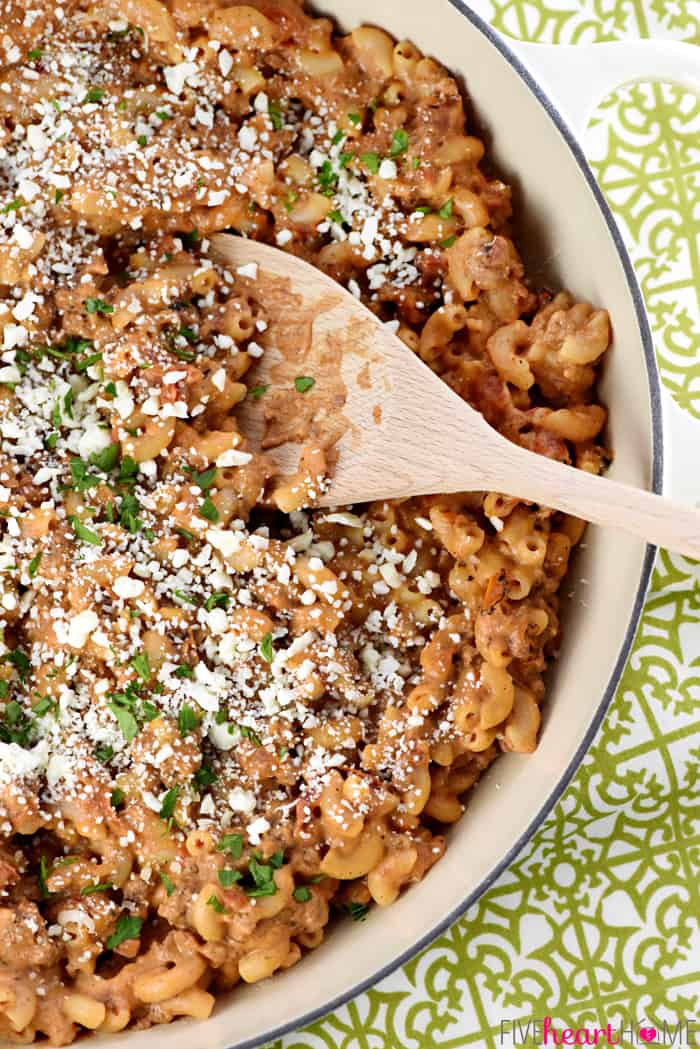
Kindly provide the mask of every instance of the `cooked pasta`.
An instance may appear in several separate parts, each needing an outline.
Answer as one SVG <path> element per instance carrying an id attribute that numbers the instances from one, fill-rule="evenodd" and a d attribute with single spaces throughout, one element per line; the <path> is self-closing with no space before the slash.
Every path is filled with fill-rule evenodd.
<path id="1" fill-rule="evenodd" d="M 231 272 L 210 257 L 208 237 L 221 229 L 268 242 L 314 263 L 348 288 L 509 439 L 592 472 L 605 466 L 604 410 L 595 399 L 596 370 L 611 338 L 606 312 L 530 285 L 510 233 L 510 190 L 482 166 L 484 144 L 469 132 L 456 80 L 412 44 L 367 26 L 340 37 L 328 19 L 310 17 L 297 0 L 97 0 L 0 0 L 0 1038 L 65 1044 L 87 1031 L 111 1032 L 211 1014 L 217 995 L 285 969 L 321 943 L 332 913 L 363 919 L 372 903 L 387 907 L 442 856 L 445 827 L 461 818 L 472 786 L 501 752 L 536 748 L 546 668 L 559 643 L 558 591 L 582 525 L 560 514 L 489 492 L 329 509 L 313 509 L 314 496 L 333 468 L 334 440 L 321 441 L 317 424 L 333 380 L 331 359 L 309 344 L 263 382 L 260 362 L 287 330 L 296 306 L 269 294 L 254 265 Z M 290 439 L 304 444 L 297 475 L 276 477 L 264 448 Z M 258 404 L 268 427 L 261 447 L 247 430 L 242 408 Z"/>

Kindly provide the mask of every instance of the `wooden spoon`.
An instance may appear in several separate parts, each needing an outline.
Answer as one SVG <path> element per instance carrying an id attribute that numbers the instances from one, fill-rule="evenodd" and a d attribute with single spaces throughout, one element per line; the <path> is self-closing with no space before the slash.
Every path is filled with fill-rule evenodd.
<path id="1" fill-rule="evenodd" d="M 235 236 L 218 233 L 211 240 L 214 257 L 232 270 L 255 263 L 264 277 L 281 278 L 306 307 L 317 307 L 311 337 L 344 347 L 339 366 L 346 389 L 346 403 L 338 410 L 351 424 L 338 443 L 339 457 L 335 473 L 316 505 L 335 506 L 384 499 L 468 491 L 492 491 L 553 508 L 597 524 L 618 528 L 646 541 L 700 559 L 700 511 L 636 488 L 579 470 L 524 449 L 506 439 L 434 374 L 395 334 L 340 285 L 308 263 L 275 248 Z M 283 470 L 298 461 L 298 447 L 290 459 L 289 445 L 273 450 L 272 459 Z M 247 402 L 251 429 L 262 432 L 260 409 Z"/>

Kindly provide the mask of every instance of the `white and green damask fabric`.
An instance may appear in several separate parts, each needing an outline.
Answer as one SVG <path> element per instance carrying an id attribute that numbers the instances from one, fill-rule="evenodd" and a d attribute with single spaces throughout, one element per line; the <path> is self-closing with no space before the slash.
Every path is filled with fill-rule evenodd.
<path id="1" fill-rule="evenodd" d="M 546 823 L 513 864 L 462 920 L 400 971 L 337 1012 L 276 1043 L 271 1049 L 452 1049 L 544 1044 L 542 1028 L 527 1029 L 528 1020 L 551 1016 L 554 1028 L 592 1029 L 610 1024 L 618 1045 L 700 1045 L 700 564 L 661 552 L 632 655 L 607 718 L 577 775 Z M 590 124 L 584 144 L 591 163 L 629 244 L 649 310 L 663 383 L 683 424 L 683 447 L 673 449 L 688 475 L 688 491 L 700 500 L 700 471 L 688 437 L 700 451 L 700 99 L 672 85 L 645 83 L 621 90 L 601 103 Z M 515 38 L 554 44 L 662 36 L 700 43 L 700 0 L 472 0 L 472 6 L 501 32 Z M 641 1033 L 629 1021 L 649 1021 Z"/>

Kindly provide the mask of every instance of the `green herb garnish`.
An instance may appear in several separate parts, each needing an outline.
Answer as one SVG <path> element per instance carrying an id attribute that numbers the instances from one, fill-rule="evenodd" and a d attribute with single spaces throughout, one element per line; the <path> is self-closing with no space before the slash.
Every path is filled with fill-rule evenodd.
<path id="1" fill-rule="evenodd" d="M 372 174 L 377 174 L 379 170 L 381 162 L 381 159 L 378 153 L 374 152 L 369 152 L 361 155 L 360 160 Z"/>
<path id="2" fill-rule="evenodd" d="M 109 710 L 114 714 L 122 734 L 127 742 L 131 742 L 135 738 L 138 733 L 138 724 L 135 716 L 130 710 L 115 701 L 112 701 L 107 704 Z"/>
<path id="3" fill-rule="evenodd" d="M 211 522 L 215 522 L 219 520 L 219 512 L 216 506 L 213 502 L 211 498 L 207 496 L 197 510 L 201 516 Z"/>
<path id="4" fill-rule="evenodd" d="M 195 773 L 193 778 L 196 786 L 200 791 L 204 790 L 219 779 L 212 769 L 205 765 L 202 765 Z"/>
<path id="5" fill-rule="evenodd" d="M 143 919 L 139 917 L 123 913 L 118 919 L 116 924 L 114 933 L 110 935 L 106 942 L 106 949 L 113 950 L 125 941 L 138 938 L 143 924 Z"/>
<path id="6" fill-rule="evenodd" d="M 169 876 L 163 872 L 160 872 L 160 878 L 166 890 L 166 893 L 169 898 L 173 894 L 175 890 L 175 886 Z"/>
<path id="7" fill-rule="evenodd" d="M 223 835 L 217 847 L 217 851 L 223 852 L 227 852 L 236 860 L 240 858 L 242 854 L 244 841 L 242 834 L 236 833 L 232 833 Z"/>
<path id="8" fill-rule="evenodd" d="M 199 725 L 199 718 L 193 707 L 186 704 L 181 707 L 178 716 L 177 722 L 180 735 L 184 738 L 196 729 Z"/>
<path id="9" fill-rule="evenodd" d="M 305 376 L 299 376 L 294 380 L 294 384 L 296 391 L 303 394 L 310 390 L 315 384 L 315 380 L 313 377 Z"/>
<path id="10" fill-rule="evenodd" d="M 220 885 L 224 888 L 231 888 L 234 884 L 242 879 L 242 875 L 238 870 L 223 869 L 218 872 L 218 878 Z"/>
<path id="11" fill-rule="evenodd" d="M 394 132 L 390 149 L 390 156 L 395 157 L 399 156 L 407 151 L 409 143 L 408 133 L 403 129 L 397 129 Z"/>
<path id="12" fill-rule="evenodd" d="M 268 103 L 268 115 L 271 121 L 274 130 L 280 131 L 283 126 L 283 121 L 282 110 L 279 102 L 273 100 Z"/>
<path id="13" fill-rule="evenodd" d="M 130 666 L 142 680 L 146 681 L 150 680 L 151 674 L 151 669 L 149 659 L 147 653 L 139 653 L 130 660 Z"/>
<path id="14" fill-rule="evenodd" d="M 179 795 L 180 791 L 180 787 L 176 786 L 167 791 L 163 798 L 159 812 L 160 819 L 170 820 L 173 816 Z"/>
<path id="15" fill-rule="evenodd" d="M 346 905 L 346 910 L 352 919 L 353 921 L 360 922 L 366 919 L 369 909 L 369 905 L 357 902 L 353 902 Z"/>
<path id="16" fill-rule="evenodd" d="M 106 882 L 102 883 L 97 883 L 85 887 L 81 889 L 80 894 L 82 896 L 87 896 L 101 892 L 105 892 L 113 888 L 113 884 L 110 882 Z"/>
<path id="17" fill-rule="evenodd" d="M 68 519 L 77 538 L 84 542 L 97 546 L 102 546 L 102 540 L 100 536 L 83 524 L 78 517 L 74 515 L 70 515 Z"/>
<path id="18" fill-rule="evenodd" d="M 216 592 L 207 599 L 204 605 L 205 611 L 210 611 L 218 607 L 226 609 L 230 602 L 230 594 L 223 592 Z"/>
<path id="19" fill-rule="evenodd" d="M 47 695 L 42 697 L 32 706 L 32 710 L 36 717 L 43 717 L 57 708 L 57 702 L 49 696 Z"/>
<path id="20" fill-rule="evenodd" d="M 84 304 L 86 312 L 89 314 L 112 314 L 114 311 L 114 307 L 101 298 L 95 298 L 91 297 L 86 299 Z"/>
<path id="21" fill-rule="evenodd" d="M 260 655 L 267 663 L 272 663 L 274 656 L 273 637 L 271 632 L 268 632 L 264 637 L 260 643 L 258 649 Z"/>
<path id="22" fill-rule="evenodd" d="M 119 458 L 120 447 L 119 443 L 114 442 L 99 452 L 93 453 L 90 457 L 90 463 L 103 472 L 108 473 L 114 469 Z"/>

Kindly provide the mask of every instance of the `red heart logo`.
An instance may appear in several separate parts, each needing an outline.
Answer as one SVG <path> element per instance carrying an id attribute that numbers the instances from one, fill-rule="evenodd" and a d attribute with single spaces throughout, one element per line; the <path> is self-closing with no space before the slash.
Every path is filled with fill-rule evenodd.
<path id="1" fill-rule="evenodd" d="M 649 1043 L 655 1041 L 657 1034 L 657 1030 L 654 1028 L 639 1028 L 639 1034 L 640 1038 L 645 1042 Z"/>

